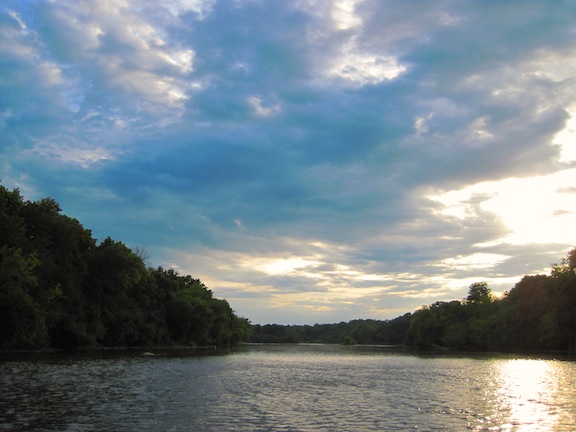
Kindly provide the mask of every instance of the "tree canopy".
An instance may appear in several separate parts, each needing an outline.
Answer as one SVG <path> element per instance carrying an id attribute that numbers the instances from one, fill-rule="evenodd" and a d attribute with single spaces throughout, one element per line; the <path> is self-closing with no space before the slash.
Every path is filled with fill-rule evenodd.
<path id="1" fill-rule="evenodd" d="M 17 189 L 11 191 L 0 185 L 0 349 L 23 349 L 171 345 L 232 345 L 247 338 L 250 327 L 248 320 L 237 316 L 226 300 L 214 298 L 211 291 L 198 280 L 170 269 L 146 267 L 141 250 L 134 251 L 121 242 L 108 237 L 99 243 L 77 220 L 62 214 L 60 206 L 51 198 L 44 198 L 38 201 L 25 201 Z"/>
<path id="2" fill-rule="evenodd" d="M 518 351 L 576 351 L 576 248 L 558 263 L 552 264 L 550 275 L 526 275 L 509 291 L 500 298 L 493 296 L 486 282 L 472 283 L 465 299 L 437 302 L 391 320 L 354 320 L 346 323 L 286 326 L 273 324 L 251 326 L 248 320 L 237 316 L 226 300 L 214 298 L 212 292 L 199 280 L 170 269 L 146 267 L 146 251 L 131 249 L 121 242 L 108 238 L 99 242 L 75 219 L 62 214 L 59 204 L 51 198 L 29 201 L 24 200 L 17 189 L 9 190 L 0 184 L 0 349 L 23 349 L 171 345 L 232 345 L 242 341 L 271 343 L 280 342 L 308 342 L 406 345 L 421 348 L 444 348 L 469 350 Z"/>
<path id="3" fill-rule="evenodd" d="M 493 296 L 487 282 L 476 282 L 470 285 L 467 297 L 461 300 L 435 302 L 416 311 L 391 320 L 356 320 L 334 324 L 318 324 L 310 326 L 254 325 L 251 338 L 252 342 L 308 342 L 401 345 L 424 349 L 446 349 L 507 352 L 514 351 L 565 351 L 574 352 L 576 346 L 576 249 L 572 249 L 558 264 L 552 264 L 551 275 L 525 276 L 509 291 L 500 298 Z"/>

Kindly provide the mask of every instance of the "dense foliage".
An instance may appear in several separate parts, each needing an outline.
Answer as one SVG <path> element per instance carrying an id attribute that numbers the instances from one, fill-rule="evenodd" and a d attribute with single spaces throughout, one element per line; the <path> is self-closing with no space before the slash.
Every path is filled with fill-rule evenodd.
<path id="1" fill-rule="evenodd" d="M 253 325 L 250 341 L 256 343 L 330 343 L 353 344 L 381 344 L 396 345 L 403 344 L 411 321 L 412 316 L 408 313 L 393 320 L 384 321 L 374 320 L 356 320 L 334 324 L 296 325 L 285 326 L 276 324 L 258 325 Z"/>
<path id="2" fill-rule="evenodd" d="M 576 347 L 576 249 L 574 249 L 558 264 L 553 264 L 550 275 L 525 276 L 507 293 L 501 298 L 495 298 L 484 281 L 470 285 L 468 297 L 462 301 L 438 302 L 392 320 L 381 321 L 373 320 L 356 320 L 345 323 L 308 326 L 253 325 L 251 341 L 267 343 L 284 342 L 303 342 L 405 345 L 425 349 L 452 349 L 486 351 L 574 351 Z"/>
<path id="3" fill-rule="evenodd" d="M 525 276 L 507 293 L 500 299 L 494 299 L 484 282 L 471 285 L 467 299 L 463 301 L 437 302 L 414 313 L 410 327 L 406 336 L 406 343 L 423 348 L 436 347 L 496 351 L 574 351 L 576 346 L 576 250 L 574 248 L 560 264 L 554 264 L 550 275 L 541 275 Z"/>
<path id="4" fill-rule="evenodd" d="M 247 319 L 236 317 L 227 301 L 214 298 L 211 291 L 199 280 L 168 269 L 147 267 L 141 254 L 110 238 L 98 243 L 77 220 L 63 215 L 58 204 L 51 198 L 25 202 L 17 189 L 11 191 L 0 185 L 0 349 L 65 348 L 91 346 L 211 345 L 224 346 L 247 340 L 264 343 L 299 342 L 406 345 L 422 348 L 444 348 L 469 350 L 518 351 L 574 351 L 576 347 L 576 248 L 557 264 L 553 264 L 550 275 L 524 276 L 503 298 L 493 298 L 487 283 L 481 282 L 472 284 L 466 299 L 447 302 L 438 302 L 392 320 L 356 320 L 334 324 L 298 325 L 250 325 Z"/>
<path id="5" fill-rule="evenodd" d="M 181 276 L 173 270 L 147 268 L 141 254 L 136 253 L 120 242 L 107 238 L 99 244 L 77 220 L 63 215 L 58 204 L 51 197 L 36 201 L 24 201 L 17 189 L 11 191 L 0 185 L 0 349 L 66 348 L 88 346 L 206 345 L 230 345 L 247 339 L 250 329 L 249 321 L 236 316 L 226 301 L 214 298 L 211 291 L 200 281 L 189 276 Z"/>

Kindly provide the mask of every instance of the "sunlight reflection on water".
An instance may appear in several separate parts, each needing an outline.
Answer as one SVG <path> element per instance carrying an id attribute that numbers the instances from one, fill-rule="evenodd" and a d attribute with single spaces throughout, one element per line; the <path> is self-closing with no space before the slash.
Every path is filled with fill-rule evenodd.
<path id="1" fill-rule="evenodd" d="M 238 353 L 224 356 L 150 356 L 126 355 L 115 358 L 89 358 L 45 359 L 0 362 L 0 430 L 50 430 L 73 431 L 111 430 L 124 431 L 372 431 L 422 430 L 576 431 L 576 363 L 568 361 L 491 357 L 420 356 L 377 349 L 331 346 L 251 346 Z"/>
<path id="2" fill-rule="evenodd" d="M 566 396 L 574 387 L 573 374 L 567 374 L 563 369 L 568 365 L 562 362 L 528 359 L 513 359 L 496 363 L 496 382 L 497 392 L 495 396 L 496 409 L 507 418 L 508 422 L 500 425 L 501 430 L 513 430 L 517 425 L 522 425 L 522 430 L 562 430 L 563 424 L 569 425 L 565 409 L 568 403 L 572 408 L 576 408 L 573 400 L 567 400 Z M 574 426 L 564 430 L 574 430 Z M 572 382 L 566 381 L 572 376 Z M 576 411 L 571 412 L 576 416 Z"/>

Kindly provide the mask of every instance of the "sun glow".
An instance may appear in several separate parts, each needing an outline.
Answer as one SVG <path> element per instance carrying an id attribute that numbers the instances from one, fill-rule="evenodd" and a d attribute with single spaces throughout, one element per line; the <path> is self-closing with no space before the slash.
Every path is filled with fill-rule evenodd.
<path id="1" fill-rule="evenodd" d="M 512 178 L 499 181 L 478 183 L 460 189 L 428 197 L 444 206 L 438 213 L 442 216 L 453 217 L 461 220 L 480 217 L 479 212 L 486 211 L 497 215 L 509 230 L 506 236 L 495 241 L 477 246 L 488 246 L 504 243 L 519 245 L 533 243 L 573 243 L 575 239 L 567 237 L 576 223 L 576 201 L 574 197 L 576 190 L 572 186 L 576 177 L 576 169 L 568 169 L 550 175 L 521 178 Z"/>
<path id="2" fill-rule="evenodd" d="M 308 267 L 315 266 L 319 264 L 317 261 L 296 257 L 289 258 L 275 259 L 258 264 L 255 268 L 265 273 L 272 275 L 279 275 L 292 273 Z"/>
<path id="3" fill-rule="evenodd" d="M 477 253 L 472 255 L 455 258 L 450 258 L 443 260 L 441 265 L 444 266 L 461 270 L 486 269 L 491 268 L 500 263 L 508 259 L 509 257 L 504 255 L 496 254 Z"/>
<path id="4" fill-rule="evenodd" d="M 555 378 L 554 369 L 550 362 L 539 360 L 515 359 L 503 363 L 499 370 L 496 384 L 498 389 L 496 397 L 500 412 L 507 414 L 508 423 L 500 426 L 506 430 L 512 429 L 514 424 L 532 424 L 537 425 L 539 421 L 552 415 L 549 409 L 549 402 L 554 400 L 555 388 L 558 384 Z"/>
<path id="5" fill-rule="evenodd" d="M 433 201 L 440 203 L 443 207 L 436 211 L 439 215 L 463 220 L 476 218 L 482 220 L 481 212 L 491 212 L 509 229 L 507 235 L 499 239 L 476 245 L 480 246 L 492 246 L 504 243 L 518 245 L 533 243 L 545 243 L 574 244 L 576 238 L 569 236 L 576 221 L 576 187 L 573 186 L 576 179 L 576 168 L 568 168 L 551 174 L 483 182 L 462 187 L 462 188 L 428 196 Z M 567 163 L 576 161 L 576 105 L 572 105 L 565 110 L 569 116 L 563 129 L 555 135 L 552 144 L 560 147 L 558 162 Z"/>
<path id="6" fill-rule="evenodd" d="M 576 104 L 567 109 L 567 111 L 570 116 L 564 129 L 557 134 L 554 139 L 553 144 L 559 145 L 561 147 L 560 162 L 570 162 L 576 160 Z"/>

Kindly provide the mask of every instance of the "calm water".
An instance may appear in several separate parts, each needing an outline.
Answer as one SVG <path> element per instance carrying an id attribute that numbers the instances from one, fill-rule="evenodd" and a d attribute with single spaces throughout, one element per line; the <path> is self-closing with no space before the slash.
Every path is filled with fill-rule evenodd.
<path id="1" fill-rule="evenodd" d="M 383 349 L 301 345 L 297 346 L 249 346 L 231 354 L 214 356 L 117 354 L 102 356 L 55 356 L 21 360 L 4 358 L 0 363 L 0 431 L 42 430 L 87 431 L 316 431 L 484 430 L 576 431 L 576 361 L 504 357 L 471 357 L 421 356 L 389 352 Z"/>

